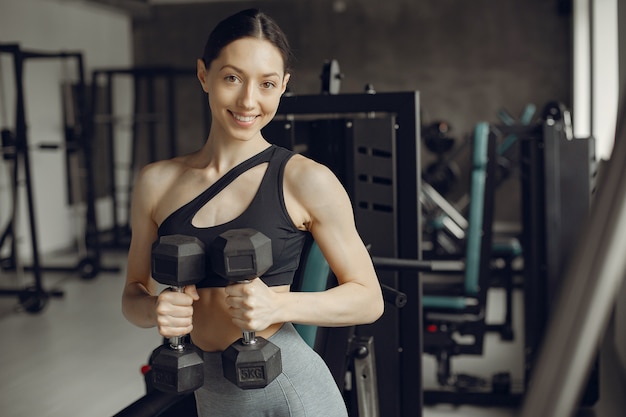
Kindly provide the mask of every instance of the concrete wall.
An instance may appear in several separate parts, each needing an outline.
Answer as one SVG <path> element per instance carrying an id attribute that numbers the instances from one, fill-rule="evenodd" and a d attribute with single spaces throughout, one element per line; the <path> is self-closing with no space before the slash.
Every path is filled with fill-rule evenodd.
<path id="1" fill-rule="evenodd" d="M 22 49 L 43 52 L 58 52 L 63 51 L 82 52 L 88 75 L 94 67 L 107 66 L 127 66 L 132 64 L 131 18 L 121 11 L 85 2 L 53 0 L 0 0 L 0 44 L 18 43 Z M 31 151 L 31 159 L 36 217 L 40 251 L 44 253 L 73 245 L 76 219 L 67 203 L 65 160 L 63 152 L 51 152 Z M 63 143 L 61 100 L 61 82 L 69 80 L 77 80 L 77 75 L 73 61 L 31 59 L 26 61 L 24 73 L 24 82 L 29 144 L 33 147 L 42 142 Z M 2 104 L 6 110 L 0 117 L 1 127 L 14 128 L 15 120 L 14 76 L 11 55 L 1 53 L 0 58 L 2 81 L 0 85 Z M 2 232 L 11 215 L 10 206 L 12 199 L 8 164 L 0 158 L 0 225 Z M 31 253 L 24 187 L 20 186 L 19 215 L 20 254 L 27 259 Z"/>

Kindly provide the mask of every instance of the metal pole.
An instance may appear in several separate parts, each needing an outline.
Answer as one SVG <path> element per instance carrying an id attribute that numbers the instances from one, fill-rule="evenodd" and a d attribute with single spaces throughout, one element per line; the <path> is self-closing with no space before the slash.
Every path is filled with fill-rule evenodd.
<path id="1" fill-rule="evenodd" d="M 529 388 L 522 406 L 521 417 L 570 417 L 578 404 L 582 388 L 587 378 L 601 341 L 626 271 L 626 258 L 623 253 L 626 242 L 626 186 L 622 179 L 626 177 L 626 110 L 622 102 L 615 140 L 615 145 L 611 159 L 607 164 L 605 172 L 598 182 L 598 191 L 589 217 L 566 272 L 553 315 L 549 322 L 539 356 L 530 378 Z"/>

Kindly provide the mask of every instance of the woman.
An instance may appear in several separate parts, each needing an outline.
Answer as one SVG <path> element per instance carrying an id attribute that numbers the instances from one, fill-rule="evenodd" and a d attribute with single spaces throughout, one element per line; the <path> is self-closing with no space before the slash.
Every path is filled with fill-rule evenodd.
<path id="1" fill-rule="evenodd" d="M 123 313 L 129 321 L 140 327 L 157 327 L 161 336 L 170 337 L 190 333 L 193 343 L 205 352 L 205 386 L 195 392 L 199 416 L 346 416 L 347 412 L 340 393 L 329 371 L 320 357 L 303 342 L 290 323 L 298 323 L 329 327 L 371 323 L 383 313 L 383 301 L 379 283 L 367 251 L 356 230 L 350 201 L 343 187 L 329 169 L 305 157 L 270 144 L 260 132 L 274 116 L 290 78 L 289 65 L 291 54 L 284 34 L 272 19 L 258 10 L 241 11 L 219 23 L 209 36 L 202 59 L 197 60 L 197 76 L 208 99 L 212 117 L 211 130 L 204 146 L 194 153 L 151 164 L 143 168 L 135 184 L 131 214 L 132 238 L 128 256 L 127 278 L 123 294 Z M 150 275 L 151 246 L 158 236 L 178 233 L 195 235 L 208 244 L 223 231 L 244 227 L 253 228 L 271 237 L 274 264 L 263 276 L 245 284 L 228 284 L 209 269 L 202 283 L 185 287 L 182 293 L 164 291 L 157 295 L 157 285 Z M 283 372 L 264 389 L 242 390 L 222 377 L 220 353 L 241 336 L 241 329 L 250 329 L 281 348 Z M 323 292 L 303 293 L 289 292 L 305 238 L 309 232 L 315 239 L 336 276 L 339 285 Z"/>

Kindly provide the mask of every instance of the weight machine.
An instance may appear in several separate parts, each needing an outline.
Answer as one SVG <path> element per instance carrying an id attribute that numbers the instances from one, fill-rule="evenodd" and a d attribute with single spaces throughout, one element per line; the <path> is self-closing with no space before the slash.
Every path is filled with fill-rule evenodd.
<path id="1" fill-rule="evenodd" d="M 371 243 L 371 255 L 385 257 L 419 259 L 421 231 L 419 201 L 420 179 L 419 142 L 419 92 L 399 92 L 395 93 L 329 94 L 283 97 L 275 118 L 263 131 L 264 136 L 276 144 L 299 152 L 328 166 L 342 182 L 353 202 L 356 224 L 365 243 Z M 374 325 L 356 326 L 356 335 L 373 337 L 376 343 L 377 390 L 381 409 L 386 416 L 420 415 L 422 407 L 422 337 L 421 286 L 417 271 L 380 271 L 380 282 L 406 295 L 406 304 L 401 309 L 388 309 Z"/>
<path id="2" fill-rule="evenodd" d="M 566 118 L 554 114 L 537 123 L 492 126 L 492 130 L 502 138 L 515 136 L 520 146 L 519 171 L 522 201 L 522 229 L 520 239 L 523 252 L 524 266 L 522 270 L 523 279 L 525 327 L 524 331 L 525 355 L 522 359 L 525 371 L 524 390 L 528 387 L 528 382 L 536 370 L 538 349 L 545 338 L 551 338 L 545 325 L 553 316 L 554 302 L 562 286 L 562 277 L 565 265 L 572 255 L 574 243 L 580 239 L 581 225 L 587 220 L 595 187 L 596 167 L 593 138 L 582 138 L 574 139 L 570 136 Z M 467 392 L 443 392 L 436 395 L 424 395 L 428 402 L 448 402 L 458 404 L 485 404 L 518 405 L 524 397 L 524 392 Z M 598 369 L 597 362 L 590 368 L 586 388 L 581 398 L 581 405 L 592 405 L 598 399 Z"/>
<path id="3" fill-rule="evenodd" d="M 597 352 L 626 273 L 626 258 L 623 253 L 626 222 L 626 188 L 623 181 L 626 167 L 626 106 L 622 99 L 617 122 L 614 149 L 605 171 L 601 173 L 589 216 L 584 219 L 575 245 L 571 243 L 567 249 L 569 256 L 559 259 L 563 278 L 558 286 L 558 294 L 552 307 L 550 320 L 545 327 L 545 335 L 540 343 L 535 344 L 534 354 L 536 364 L 531 375 L 532 383 L 522 406 L 521 417 L 572 417 L 577 405 L 584 401 L 597 361 Z"/>
<path id="4" fill-rule="evenodd" d="M 91 150 L 89 142 L 85 140 L 88 123 L 85 94 L 84 66 L 82 52 L 47 52 L 23 50 L 18 44 L 1 44 L 0 53 L 9 54 L 13 57 L 16 101 L 15 122 L 15 134 L 5 127 L 2 132 L 2 154 L 5 161 L 12 164 L 12 191 L 13 197 L 11 218 L 0 240 L 0 248 L 10 239 L 10 255 L 2 260 L 2 269 L 21 269 L 17 255 L 16 232 L 16 222 L 18 194 L 18 177 L 23 170 L 28 209 L 28 216 L 32 254 L 32 266 L 25 268 L 33 271 L 34 285 L 21 290 L 3 289 L 0 295 L 18 296 L 20 302 L 27 311 L 35 313 L 42 310 L 50 297 L 60 297 L 64 294 L 58 290 L 45 291 L 43 287 L 42 280 L 42 271 L 79 271 L 82 277 L 86 279 L 94 278 L 101 270 L 117 271 L 117 268 L 105 268 L 101 263 L 101 253 L 96 231 L 95 199 L 93 195 L 93 172 L 89 169 L 85 170 L 84 184 L 77 184 L 80 157 L 87 168 L 91 165 Z M 41 144 L 38 149 L 65 149 L 68 166 L 68 187 L 71 199 L 70 204 L 79 205 L 80 191 L 82 189 L 86 206 L 84 236 L 78 236 L 79 254 L 80 258 L 76 265 L 62 266 L 43 266 L 40 258 L 29 152 L 30 152 L 28 137 L 23 74 L 25 62 L 31 59 L 57 59 L 75 61 L 78 78 L 75 86 L 68 85 L 64 86 L 64 122 L 65 144 Z"/>

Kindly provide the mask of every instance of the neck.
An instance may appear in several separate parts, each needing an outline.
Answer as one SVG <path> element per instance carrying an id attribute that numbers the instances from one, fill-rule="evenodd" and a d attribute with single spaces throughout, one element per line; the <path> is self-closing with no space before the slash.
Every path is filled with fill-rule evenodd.
<path id="1" fill-rule="evenodd" d="M 201 156 L 207 166 L 211 166 L 219 172 L 228 170 L 255 155 L 272 145 L 259 135 L 259 139 L 255 139 L 247 141 L 222 141 L 217 138 L 213 138 L 210 136 L 203 147 L 200 151 Z"/>

